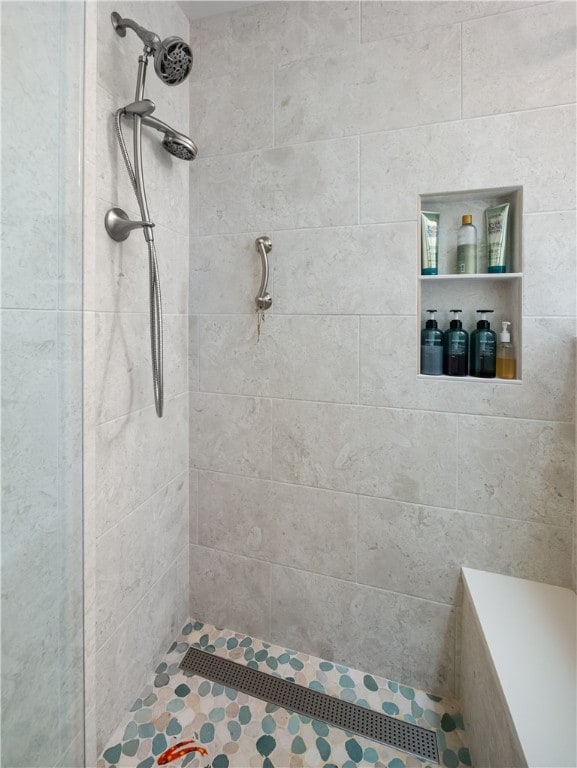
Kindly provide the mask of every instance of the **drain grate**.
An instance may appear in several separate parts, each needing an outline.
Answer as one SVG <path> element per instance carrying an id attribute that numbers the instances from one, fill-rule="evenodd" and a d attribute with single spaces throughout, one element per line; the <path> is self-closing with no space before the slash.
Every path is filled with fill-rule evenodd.
<path id="1" fill-rule="evenodd" d="M 195 648 L 189 648 L 180 664 L 180 668 L 281 707 L 346 730 L 414 755 L 438 763 L 438 752 L 435 732 L 424 728 L 322 693 Z"/>

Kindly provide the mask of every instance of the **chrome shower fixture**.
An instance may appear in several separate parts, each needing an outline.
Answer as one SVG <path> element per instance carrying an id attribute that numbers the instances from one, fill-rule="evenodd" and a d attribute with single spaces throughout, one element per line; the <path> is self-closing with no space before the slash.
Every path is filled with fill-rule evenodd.
<path id="1" fill-rule="evenodd" d="M 123 209 L 115 207 L 106 212 L 105 227 L 110 237 L 119 242 L 125 240 L 134 229 L 141 228 L 148 247 L 150 280 L 150 324 L 152 372 L 155 406 L 158 417 L 162 417 L 164 398 L 163 375 L 163 336 L 162 309 L 159 272 L 153 233 L 154 223 L 151 219 L 147 202 L 142 161 L 142 125 L 149 126 L 164 134 L 162 142 L 163 148 L 175 157 L 189 161 L 194 160 L 198 150 L 190 138 L 175 130 L 152 115 L 156 104 L 143 96 L 149 57 L 154 56 L 155 72 L 165 84 L 173 86 L 182 83 L 191 71 L 193 58 L 190 46 L 179 37 L 170 37 L 161 41 L 157 34 L 146 29 L 130 19 L 125 19 L 113 11 L 111 18 L 113 28 L 120 37 L 126 37 L 126 29 L 132 29 L 144 44 L 144 49 L 138 60 L 138 69 L 134 101 L 115 112 L 115 129 L 123 160 L 140 210 L 141 221 L 130 220 Z M 133 163 L 130 157 L 124 138 L 122 127 L 122 118 L 133 120 Z"/>
<path id="2" fill-rule="evenodd" d="M 145 55 L 154 55 L 155 71 L 159 78 L 165 83 L 172 86 L 182 83 L 191 72 L 193 60 L 191 48 L 184 40 L 175 36 L 169 37 L 161 41 L 159 36 L 141 26 L 131 19 L 121 17 L 117 12 L 112 12 L 111 17 L 112 24 L 117 34 L 121 37 L 125 37 L 127 28 L 133 30 L 145 45 Z"/>

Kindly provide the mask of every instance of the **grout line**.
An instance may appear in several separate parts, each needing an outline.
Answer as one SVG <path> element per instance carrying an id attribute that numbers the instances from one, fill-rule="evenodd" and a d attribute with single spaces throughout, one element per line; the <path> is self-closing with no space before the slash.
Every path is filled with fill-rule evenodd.
<path id="1" fill-rule="evenodd" d="M 456 437 L 456 472 L 455 495 L 455 508 L 456 510 L 459 498 L 459 475 L 460 453 L 460 426 L 461 420 L 459 414 L 457 414 Z"/>
<path id="2" fill-rule="evenodd" d="M 463 25 L 462 22 L 459 26 L 460 30 L 460 115 L 461 121 L 463 118 Z"/>
<path id="3" fill-rule="evenodd" d="M 361 372 L 362 368 L 361 361 L 361 324 L 362 320 L 361 315 L 358 316 L 357 337 L 357 402 L 360 406 L 361 400 Z"/>
<path id="4" fill-rule="evenodd" d="M 446 507 L 408 500 L 381 496 L 374 496 L 356 491 L 348 491 L 321 486 L 315 486 L 274 478 L 250 476 L 225 470 L 218 470 L 208 467 L 197 467 L 197 471 L 241 479 L 249 482 L 272 483 L 279 485 L 310 490 L 316 492 L 358 497 L 359 501 L 363 499 L 408 505 L 416 508 L 423 507 L 432 510 L 454 514 L 470 515 L 491 520 L 505 520 L 528 525 L 546 526 L 566 530 L 571 527 L 571 521 L 566 525 L 559 523 L 498 515 L 457 508 Z"/>

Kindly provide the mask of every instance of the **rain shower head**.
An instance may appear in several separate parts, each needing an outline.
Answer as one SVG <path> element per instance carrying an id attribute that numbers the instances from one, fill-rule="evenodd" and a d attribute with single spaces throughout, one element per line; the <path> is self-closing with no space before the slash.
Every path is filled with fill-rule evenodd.
<path id="1" fill-rule="evenodd" d="M 112 24 L 117 34 L 123 38 L 126 34 L 126 29 L 131 28 L 145 44 L 145 51 L 147 55 L 154 54 L 155 71 L 159 78 L 166 84 L 172 86 L 182 83 L 188 76 L 192 68 L 193 59 L 191 47 L 179 37 L 173 36 L 161 41 L 157 34 L 142 27 L 131 19 L 123 18 L 116 12 L 111 12 L 111 19 Z"/>

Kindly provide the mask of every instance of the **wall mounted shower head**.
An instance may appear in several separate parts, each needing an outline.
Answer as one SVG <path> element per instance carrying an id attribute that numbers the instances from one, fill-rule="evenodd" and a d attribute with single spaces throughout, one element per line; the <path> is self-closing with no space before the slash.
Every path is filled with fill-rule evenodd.
<path id="1" fill-rule="evenodd" d="M 126 28 L 132 29 L 140 38 L 144 42 L 146 55 L 154 54 L 155 71 L 158 76 L 165 84 L 173 86 L 182 83 L 191 72 L 193 60 L 192 51 L 189 45 L 179 37 L 169 37 L 161 41 L 157 34 L 142 27 L 131 19 L 123 18 L 116 12 L 111 12 L 111 19 L 112 24 L 117 34 L 123 38 L 126 34 Z"/>

